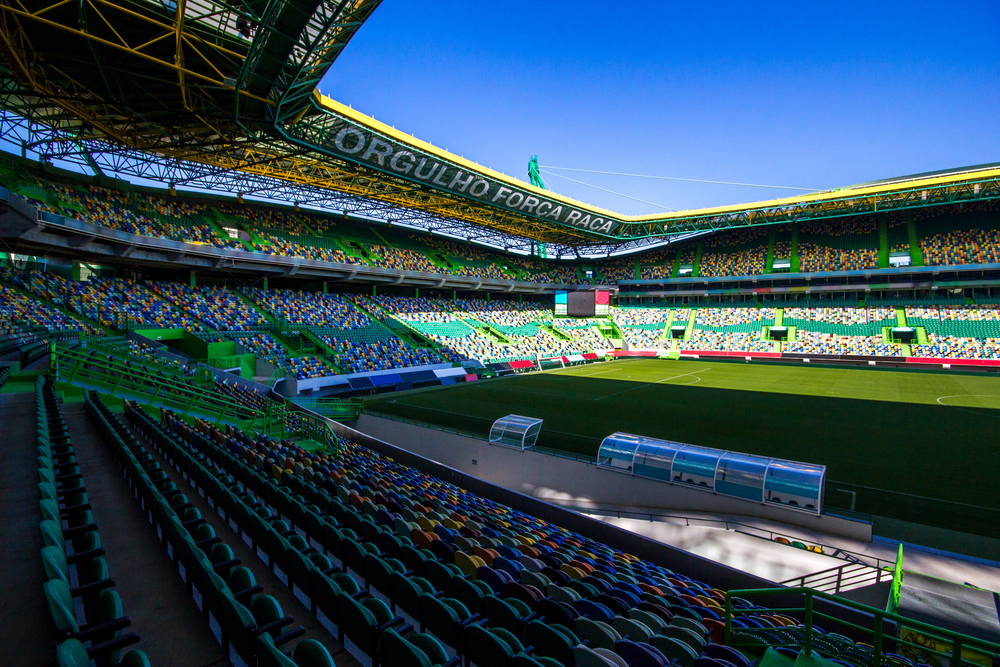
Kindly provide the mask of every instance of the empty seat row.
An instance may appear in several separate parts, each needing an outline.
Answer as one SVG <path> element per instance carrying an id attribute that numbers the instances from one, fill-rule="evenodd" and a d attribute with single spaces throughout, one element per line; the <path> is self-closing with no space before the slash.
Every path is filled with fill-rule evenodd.
<path id="1" fill-rule="evenodd" d="M 136 667 L 150 664 L 141 650 L 133 650 L 122 656 L 122 649 L 139 641 L 138 634 L 122 632 L 132 624 L 123 611 L 121 600 L 110 577 L 98 529 L 95 523 L 84 481 L 53 385 L 40 376 L 35 385 L 37 428 L 37 453 L 41 519 L 39 527 L 44 545 L 40 555 L 45 575 L 44 594 L 58 643 L 56 648 L 57 662 L 61 667 L 85 667 L 93 659 L 100 665 L 122 665 Z"/>
<path id="2" fill-rule="evenodd" d="M 537 558 L 489 536 L 501 534 L 465 516 L 464 535 L 451 517 L 430 526 L 429 512 L 417 517 L 410 508 L 381 506 L 360 497 L 343 467 L 330 473 L 344 483 L 338 484 L 319 467 L 283 458 L 279 449 L 253 467 L 217 445 L 220 440 L 231 447 L 251 439 L 232 428 L 231 437 L 211 428 L 202 433 L 169 416 L 164 424 L 234 475 L 225 481 L 241 483 L 245 500 L 272 507 L 308 537 L 302 546 L 314 543 L 375 594 L 359 605 L 370 613 L 378 609 L 387 623 L 400 623 L 391 613 L 397 608 L 455 652 L 478 664 L 488 656 L 509 655 L 508 663 L 497 657 L 490 664 L 577 664 L 577 660 L 610 660 L 596 649 L 630 655 L 629 665 L 660 665 L 675 659 L 689 666 L 727 656 L 732 665 L 750 664 L 741 654 L 711 641 L 714 635 L 721 638 L 718 596 L 712 604 L 689 594 L 688 586 L 704 586 L 675 576 L 679 589 L 664 581 L 669 593 L 622 573 L 621 580 L 603 568 L 591 570 L 578 559 L 559 564 L 553 557 L 529 549 Z M 360 614 L 342 594 L 334 608 L 319 585 L 294 563 L 306 560 L 289 553 L 289 583 L 313 599 L 314 608 L 346 625 L 347 637 L 353 641 L 349 624 Z M 372 613 L 361 639 L 380 627 L 380 616 Z M 376 658 L 383 641 L 361 641 Z M 510 651 L 477 650 L 498 641 L 506 645 Z M 255 459 L 249 447 L 238 447 L 240 453 Z M 137 421 L 152 421 L 133 409 Z M 387 600 L 391 609 L 383 609 L 378 600 Z M 351 580 L 338 573 L 342 585 Z M 474 539 L 496 548 L 482 548 Z M 387 509 L 400 509 L 394 518 Z M 278 551 L 268 557 L 284 559 Z"/>
<path id="3" fill-rule="evenodd" d="M 279 603 L 271 596 L 265 595 L 250 570 L 234 557 L 231 547 L 219 536 L 158 463 L 118 417 L 109 410 L 94 392 L 85 396 L 88 413 L 108 446 L 171 557 L 200 606 L 206 621 L 214 620 L 220 629 L 218 639 L 228 654 L 235 653 L 247 666 L 283 664 L 267 657 L 280 652 L 280 647 L 305 633 L 302 627 L 287 629 L 295 620 L 284 614 Z M 303 667 L 327 667 L 334 664 L 324 646 L 312 640 L 303 640 L 296 648 L 296 652 L 310 656 L 310 660 L 302 662 Z"/>

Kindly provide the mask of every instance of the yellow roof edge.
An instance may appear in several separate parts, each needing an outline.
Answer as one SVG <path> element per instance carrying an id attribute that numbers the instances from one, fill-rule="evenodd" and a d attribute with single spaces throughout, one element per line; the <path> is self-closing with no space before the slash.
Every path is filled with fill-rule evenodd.
<path id="1" fill-rule="evenodd" d="M 899 190 L 908 190 L 976 179 L 1000 177 L 1000 168 L 967 171 L 940 176 L 901 181 L 869 186 L 828 190 L 816 193 L 769 200 L 673 212 L 634 216 L 621 215 L 538 187 L 488 168 L 409 135 L 326 96 L 317 94 L 319 106 L 435 156 L 489 177 L 567 204 L 576 208 L 626 223 L 644 223 L 662 220 L 673 220 L 696 216 L 732 213 L 750 209 L 781 207 L 797 204 L 804 204 L 831 199 L 858 198 Z"/>
<path id="2" fill-rule="evenodd" d="M 349 118 L 354 121 L 372 128 L 379 132 L 457 165 L 463 166 L 494 179 L 508 183 L 551 199 L 613 219 L 631 219 L 617 213 L 577 201 L 571 198 L 534 186 L 529 183 L 496 171 L 451 153 L 403 132 L 351 108 L 324 95 L 319 94 L 319 104 L 330 111 Z"/>
<path id="3" fill-rule="evenodd" d="M 623 221 L 627 223 L 636 223 L 649 222 L 667 219 L 682 219 L 687 217 L 738 212 L 743 210 L 779 207 L 797 204 L 804 204 L 826 200 L 848 198 L 859 198 L 899 190 L 910 190 L 951 183 L 995 177 L 1000 177 L 1000 168 L 967 171 L 937 177 L 921 178 L 877 185 L 828 190 L 816 193 L 735 205 L 728 205 L 660 214 L 624 217 Z"/>

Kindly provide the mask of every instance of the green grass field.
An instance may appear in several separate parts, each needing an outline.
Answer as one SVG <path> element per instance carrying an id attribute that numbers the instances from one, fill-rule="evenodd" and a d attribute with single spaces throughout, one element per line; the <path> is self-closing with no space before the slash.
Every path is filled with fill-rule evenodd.
<path id="1" fill-rule="evenodd" d="M 538 445 L 594 456 L 602 439 L 617 430 L 694 444 L 822 464 L 828 466 L 827 505 L 848 507 L 851 495 L 832 490 L 843 487 L 858 493 L 858 511 L 1000 536 L 994 513 L 909 497 L 916 496 L 1000 511 L 1000 377 L 970 374 L 701 361 L 669 361 L 646 359 L 599 364 L 400 394 L 381 395 L 365 401 L 367 410 L 485 434 L 494 420 L 511 412 L 545 419 Z"/>

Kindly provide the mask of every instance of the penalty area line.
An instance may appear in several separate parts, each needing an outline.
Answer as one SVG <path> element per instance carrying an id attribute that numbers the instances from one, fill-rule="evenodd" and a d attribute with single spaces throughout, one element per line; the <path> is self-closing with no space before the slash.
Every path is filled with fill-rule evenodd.
<path id="1" fill-rule="evenodd" d="M 602 400 L 606 398 L 637 390 L 645 387 L 696 374 L 712 370 L 712 368 L 707 368 L 705 369 L 699 370 L 659 380 L 659 381 L 641 384 L 640 386 L 628 389 L 592 399 L 590 400 L 595 401 Z"/>

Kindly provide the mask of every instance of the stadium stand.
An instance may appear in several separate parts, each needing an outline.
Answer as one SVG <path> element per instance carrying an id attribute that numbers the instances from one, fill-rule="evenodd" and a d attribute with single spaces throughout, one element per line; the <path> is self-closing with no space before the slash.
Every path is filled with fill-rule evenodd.
<path id="1" fill-rule="evenodd" d="M 670 308 L 614 307 L 609 318 L 588 319 L 554 318 L 550 304 L 538 301 L 424 298 L 389 295 L 366 296 L 281 289 L 198 287 L 163 281 L 136 283 L 120 278 L 90 276 L 89 281 L 70 280 L 50 271 L 1 268 L 0 273 L 0 315 L 3 321 L 53 331 L 74 331 L 96 336 L 107 330 L 185 329 L 207 342 L 237 341 L 250 352 L 303 379 L 346 373 L 371 372 L 437 363 L 473 360 L 483 363 L 564 356 L 610 349 L 613 324 L 631 349 L 658 349 L 671 346 L 664 330 L 672 312 L 672 325 L 687 324 L 690 311 Z M 786 326 L 795 327 L 793 339 L 782 344 L 780 351 L 801 354 L 854 354 L 899 357 L 905 350 L 890 340 L 888 331 L 903 322 L 919 330 L 910 348 L 914 357 L 933 358 L 932 350 L 940 350 L 942 358 L 994 359 L 993 341 L 1000 339 L 1000 307 L 992 303 L 968 304 L 964 298 L 915 299 L 884 297 L 868 299 L 866 308 L 847 300 L 796 301 L 767 307 L 715 305 L 697 308 L 689 335 L 676 346 L 681 350 L 772 351 L 779 349 L 760 337 L 763 327 L 774 325 L 779 307 Z M 284 341 L 275 327 L 296 326 L 301 342 Z M 132 352 L 137 358 L 157 359 L 156 353 L 132 342 Z"/>
<path id="2" fill-rule="evenodd" d="M 382 340 L 376 340 L 369 342 L 359 342 L 322 333 L 319 337 L 334 350 L 334 357 L 338 366 L 348 373 L 385 370 L 440 363 L 441 359 L 431 350 L 412 348 L 398 339 L 388 336 Z"/>
<path id="3" fill-rule="evenodd" d="M 239 250 L 345 264 L 360 264 L 393 269 L 503 280 L 507 279 L 575 284 L 587 282 L 577 266 L 492 250 L 437 236 L 377 227 L 341 217 L 258 204 L 240 204 L 200 198 L 195 194 L 173 195 L 142 187 L 115 187 L 56 170 L 40 173 L 34 166 L 20 163 L 4 172 L 7 185 L 41 211 L 137 235 L 205 245 L 220 249 Z M 959 265 L 1000 263 L 997 204 L 989 201 L 959 206 L 935 206 L 908 213 L 889 213 L 885 219 L 887 234 L 886 255 L 915 251 L 926 265 Z M 676 265 L 697 265 L 694 277 L 761 275 L 766 271 L 769 226 L 721 232 L 681 242 L 679 247 L 658 248 L 628 257 L 592 262 L 596 274 L 591 282 L 633 280 L 638 266 L 640 280 L 670 278 Z M 801 273 L 879 268 L 879 236 L 876 215 L 800 222 L 796 252 Z M 773 257 L 785 259 L 793 255 L 787 227 L 778 227 Z M 916 244 L 912 249 L 907 226 L 914 223 Z"/>
<path id="4" fill-rule="evenodd" d="M 196 196 L 172 197 L 144 189 L 122 190 L 81 182 L 62 181 L 39 177 L 21 168 L 20 173 L 28 182 L 18 184 L 18 189 L 38 210 L 137 235 L 207 245 L 222 249 L 242 250 L 344 264 L 364 264 L 386 268 L 506 280 L 524 278 L 546 281 L 554 277 L 574 283 L 579 281 L 575 270 L 563 271 L 537 259 L 501 254 L 482 248 L 438 237 L 377 231 L 365 225 L 313 212 L 284 210 L 261 205 L 243 205 L 198 200 Z M 428 252 L 438 253 L 444 262 L 433 262 Z"/>
<path id="5" fill-rule="evenodd" d="M 771 343 L 760 339 L 760 334 L 695 329 L 689 340 L 681 342 L 681 349 L 688 351 L 735 351 L 758 352 L 770 352 L 774 349 Z"/>
<path id="6" fill-rule="evenodd" d="M 137 235 L 236 249 L 242 247 L 236 240 L 219 235 L 206 220 L 206 205 L 177 201 L 169 201 L 164 198 L 133 192 L 129 193 L 93 185 L 74 187 L 34 178 L 34 185 L 41 191 L 49 194 L 45 200 L 29 198 L 39 209 Z"/>
<path id="7" fill-rule="evenodd" d="M 289 323 L 341 329 L 355 329 L 369 325 L 369 318 L 348 300 L 338 295 L 292 290 L 274 290 L 246 289 L 244 293 L 254 302 L 275 318 Z"/>
<path id="8" fill-rule="evenodd" d="M 800 268 L 802 272 L 812 272 L 854 270 L 878 267 L 878 234 L 876 221 L 873 216 L 806 222 L 800 225 L 798 251 L 800 259 Z"/>
<path id="9" fill-rule="evenodd" d="M 999 263 L 1000 259 L 1000 223 L 997 203 L 992 201 L 968 206 L 962 209 L 947 207 L 920 210 L 914 214 L 920 236 L 920 245 L 924 262 L 929 265 L 954 265 Z"/>
<path id="10" fill-rule="evenodd" d="M 893 356 L 903 356 L 899 346 L 885 343 L 881 336 L 848 335 L 827 333 L 805 330 L 795 332 L 796 341 L 783 344 L 783 351 L 794 353 L 834 355 Z"/>
<path id="11" fill-rule="evenodd" d="M 1000 340 L 1000 309 L 986 305 L 955 307 L 935 305 L 914 306 L 910 304 L 904 308 L 907 324 L 916 327 L 923 327 L 927 336 L 927 343 L 914 345 L 912 349 L 914 356 L 936 358 L 997 359 L 997 344 Z"/>
<path id="12" fill-rule="evenodd" d="M 757 275 L 764 272 L 767 249 L 767 237 L 770 230 L 761 228 L 750 228 L 724 234 L 714 235 L 705 240 L 700 266 L 700 275 L 705 277 L 720 276 L 736 276 Z"/>
<path id="13" fill-rule="evenodd" d="M 734 308 L 719 307 L 721 308 L 703 308 L 696 311 L 690 338 L 681 342 L 679 347 L 683 350 L 769 352 L 773 351 L 773 344 L 761 338 L 762 327 L 775 324 L 775 311 L 771 308 L 756 308 L 752 307 Z"/>
<path id="14" fill-rule="evenodd" d="M 451 654 L 477 665 L 617 665 L 626 658 L 639 665 L 665 665 L 671 658 L 728 657 L 741 667 L 750 667 L 749 659 L 720 645 L 724 591 L 557 527 L 407 467 L 341 437 L 337 453 L 316 453 L 230 428 L 222 430 L 203 421 L 189 425 L 168 412 L 160 422 L 129 403 L 125 414 L 142 436 L 200 488 L 255 545 L 255 551 L 309 601 L 310 608 L 336 628 L 338 641 L 351 640 L 355 651 L 378 665 L 446 664 Z M 239 592 L 236 582 L 245 566 L 226 558 L 229 530 L 208 546 L 186 546 L 184 559 L 202 560 L 222 577 L 215 594 L 198 582 L 207 616 L 215 615 L 238 656 L 250 664 L 290 638 L 285 633 L 268 641 L 243 640 L 238 618 L 263 625 L 260 587 L 253 593 Z M 128 428 L 95 397 L 87 399 L 117 455 L 137 461 L 147 446 L 140 440 L 124 447 Z M 176 488 L 162 491 L 151 485 L 149 493 L 166 506 L 178 507 L 184 499 Z M 297 492 L 295 497 L 281 494 L 279 484 Z M 274 634 L 293 623 L 286 616 Z M 141 467 L 127 463 L 136 475 L 142 476 Z M 738 600 L 739 608 L 752 609 L 749 602 Z M 192 558 L 201 548 L 206 558 Z"/>
<path id="15" fill-rule="evenodd" d="M 169 301 L 185 312 L 191 314 L 211 328 L 217 330 L 251 329 L 268 324 L 263 315 L 246 304 L 233 293 L 223 288 L 213 287 L 192 288 L 179 283 L 151 282 L 146 285 L 151 291 Z"/>
<path id="16" fill-rule="evenodd" d="M 577 354 L 607 347 L 607 341 L 594 331 L 592 322 L 581 321 L 569 322 L 562 320 L 553 323 L 551 311 L 537 303 L 522 303 L 507 301 L 422 299 L 379 295 L 373 298 L 374 302 L 436 343 L 450 350 L 457 358 L 474 360 L 484 363 Z M 558 334 L 550 330 L 554 324 L 568 340 L 561 339 Z"/>
<path id="17" fill-rule="evenodd" d="M 627 264 L 609 265 L 602 266 L 599 270 L 601 283 L 615 283 L 620 280 L 633 280 L 635 277 L 635 267 L 634 263 L 625 263 Z"/>
<path id="18" fill-rule="evenodd" d="M 128 401 L 124 413 L 135 432 L 93 392 L 85 393 L 86 410 L 111 451 L 154 527 L 148 538 L 161 540 L 205 616 L 220 628 L 219 639 L 247 664 L 329 664 L 348 639 L 354 653 L 381 665 L 444 665 L 454 656 L 472 663 L 549 667 L 575 665 L 715 665 L 714 659 L 751 667 L 750 658 L 722 645 L 725 591 L 671 569 L 649 562 L 415 470 L 338 435 L 335 448 L 308 451 L 288 440 L 162 410 L 160 418 Z M 42 553 L 49 581 L 46 586 L 61 639 L 58 656 L 120 650 L 139 639 L 128 633 L 125 615 L 101 562 L 99 534 L 82 505 L 88 502 L 52 384 L 39 377 L 36 386 L 39 420 L 40 473 L 53 502 L 40 506 L 54 541 Z M 485 349 L 521 349 L 539 335 L 573 350 L 596 333 L 593 320 L 552 317 L 550 309 L 536 302 L 424 299 L 384 295 L 349 299 L 313 293 L 253 291 L 253 300 L 269 311 L 360 335 L 378 323 L 364 314 L 384 310 L 448 342 L 478 335 Z M 627 336 L 662 335 L 666 322 L 693 322 L 693 331 L 682 350 L 768 351 L 773 343 L 760 339 L 760 329 L 778 319 L 775 307 L 612 308 L 611 320 Z M 808 306 L 782 309 L 785 320 L 797 322 L 796 340 L 785 347 L 808 354 L 899 355 L 898 347 L 883 342 L 880 331 L 898 315 L 892 306 Z M 909 324 L 928 328 L 928 345 L 914 345 L 914 356 L 1000 359 L 1000 309 L 992 305 L 900 305 Z M 155 283 L 144 293 L 161 295 L 210 325 L 230 327 L 255 310 L 232 291 Z M 252 388 L 220 381 L 202 389 L 207 399 L 234 401 L 259 414 L 272 399 Z M 389 333 L 370 343 L 375 357 L 355 356 L 356 365 L 413 362 Z M 870 648 L 817 632 L 829 655 L 842 655 L 854 667 Z M 237 340 L 282 360 L 282 344 L 265 332 L 245 332 Z M 285 362 L 303 379 L 333 372 L 321 358 L 291 357 Z M 733 620 L 734 628 L 798 626 L 799 620 L 770 614 Z M 289 616 L 272 582 L 288 588 L 318 624 Z M 330 629 L 329 640 L 303 639 L 304 625 Z M 153 377 L 158 372 L 126 358 L 119 367 Z M 251 542 L 253 564 L 235 555 L 245 536 Z M 277 576 L 263 586 L 252 570 L 261 564 Z M 109 634 L 87 633 L 94 622 L 114 622 Z M 145 347 L 128 340 L 122 354 L 147 355 Z M 142 666 L 144 655 L 135 649 L 120 664 Z M 87 588 L 76 608 L 69 582 Z M 3 285 L 33 308 L 45 304 Z M 572 340 L 557 339 L 544 329 L 553 326 Z M 753 613 L 752 604 L 738 598 L 737 609 Z M 944 328 L 980 336 L 951 337 Z M 50 285 L 22 275 L 23 284 Z M 493 331 L 515 342 L 499 343 Z"/>
<path id="19" fill-rule="evenodd" d="M 724 645 L 726 591 L 683 572 L 648 561 L 414 469 L 339 435 L 333 450 L 306 450 L 291 442 L 165 411 L 158 418 L 129 400 L 120 416 L 95 392 L 85 393 L 86 411 L 122 473 L 116 475 L 149 526 L 144 538 L 156 543 L 179 577 L 227 656 L 249 665 L 329 667 L 344 649 L 373 665 L 400 666 L 473 664 L 529 667 L 714 666 L 752 667 L 753 656 Z M 52 387 L 40 378 L 37 384 L 39 446 L 48 452 L 39 462 L 53 499 L 41 533 L 54 541 L 47 594 L 73 594 L 61 578 L 64 571 L 102 574 L 83 563 L 101 559 L 100 538 L 85 509 L 68 511 L 88 499 L 80 475 L 72 475 L 73 453 Z M 121 632 L 129 623 L 106 580 L 79 593 L 98 597 L 97 605 L 84 604 L 86 622 L 109 621 L 110 643 L 68 615 L 58 652 L 60 665 L 84 665 L 96 654 L 116 653 L 140 638 Z M 757 652 L 770 646 L 800 645 L 803 627 L 794 612 L 766 611 L 743 598 L 730 596 L 732 629 L 756 637 Z M 872 659 L 872 647 L 814 627 L 813 641 L 825 654 L 857 667 Z M 150 664 L 143 652 L 135 649 L 110 663 L 133 667 Z M 54 552 L 64 550 L 72 563 L 64 568 Z"/>
<path id="20" fill-rule="evenodd" d="M 665 308 L 617 307 L 612 309 L 611 316 L 622 335 L 624 341 L 630 349 L 657 349 L 669 344 L 664 340 L 667 335 L 665 329 L 666 325 L 671 315 L 671 309 Z M 684 309 L 673 310 L 675 320 L 683 318 L 686 323 L 690 313 Z"/>
<path id="21" fill-rule="evenodd" d="M 65 330 L 76 330 L 94 334 L 100 334 L 101 330 L 78 319 L 67 315 L 53 307 L 40 302 L 33 298 L 15 290 L 7 285 L 0 284 L 0 322 L 39 327 L 52 331 Z"/>

